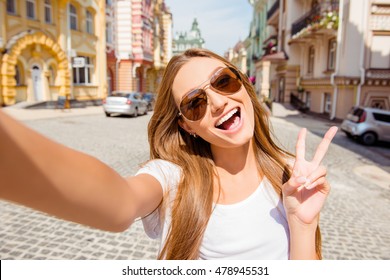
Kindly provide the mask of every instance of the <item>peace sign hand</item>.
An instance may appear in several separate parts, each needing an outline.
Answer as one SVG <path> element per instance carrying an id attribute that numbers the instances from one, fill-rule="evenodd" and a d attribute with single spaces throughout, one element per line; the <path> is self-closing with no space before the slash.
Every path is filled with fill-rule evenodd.
<path id="1" fill-rule="evenodd" d="M 330 144 L 338 129 L 337 127 L 331 127 L 327 132 L 318 147 L 312 161 L 307 161 L 305 158 L 305 146 L 306 130 L 304 127 L 299 133 L 296 148 L 296 159 L 292 171 L 291 178 L 282 186 L 283 200 L 284 205 L 289 222 L 292 219 L 301 223 L 309 225 L 310 224 L 317 223 L 317 217 L 325 202 L 330 190 L 330 186 L 325 178 L 326 174 L 326 168 L 320 165 L 327 151 Z"/>

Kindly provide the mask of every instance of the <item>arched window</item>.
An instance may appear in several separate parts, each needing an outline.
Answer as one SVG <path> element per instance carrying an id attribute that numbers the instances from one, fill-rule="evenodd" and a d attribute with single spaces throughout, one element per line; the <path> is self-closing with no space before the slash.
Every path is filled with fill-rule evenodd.
<path id="1" fill-rule="evenodd" d="M 78 21 L 77 10 L 75 6 L 71 4 L 69 4 L 69 20 L 70 28 L 73 30 L 77 30 Z"/>
<path id="2" fill-rule="evenodd" d="M 93 16 L 90 11 L 87 10 L 86 13 L 86 32 L 92 34 L 94 33 L 94 31 Z"/>

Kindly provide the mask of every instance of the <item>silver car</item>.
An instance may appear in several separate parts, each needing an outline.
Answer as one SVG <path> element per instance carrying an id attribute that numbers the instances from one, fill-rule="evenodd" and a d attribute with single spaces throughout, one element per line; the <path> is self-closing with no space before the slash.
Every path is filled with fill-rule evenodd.
<path id="1" fill-rule="evenodd" d="M 390 141 L 390 111 L 373 108 L 357 107 L 353 107 L 341 125 L 341 130 L 345 132 L 348 137 L 352 138 L 356 138 L 360 140 L 363 144 L 368 145 L 372 145 L 379 141 Z"/>
<path id="2" fill-rule="evenodd" d="M 135 117 L 141 114 L 147 114 L 148 108 L 148 102 L 142 99 L 141 94 L 137 92 L 133 92 L 115 91 L 110 94 L 107 98 L 103 100 L 103 108 L 105 113 L 108 118 L 111 114 L 130 115 Z"/>

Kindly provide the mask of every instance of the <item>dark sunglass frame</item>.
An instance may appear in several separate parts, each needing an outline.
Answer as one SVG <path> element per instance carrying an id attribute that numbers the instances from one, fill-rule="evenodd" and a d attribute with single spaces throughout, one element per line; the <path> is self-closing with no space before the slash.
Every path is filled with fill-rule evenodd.
<path id="1" fill-rule="evenodd" d="M 196 89 L 192 90 L 182 97 L 179 107 L 179 116 L 183 117 L 187 120 L 191 122 L 199 121 L 203 118 L 207 111 L 208 99 L 205 89 L 209 87 L 214 91 L 220 94 L 225 95 L 229 95 L 233 94 L 237 92 L 241 89 L 243 84 L 240 76 L 237 70 L 231 67 L 218 68 L 209 79 L 202 84 L 206 83 L 205 85 Z M 230 78 L 226 82 L 226 78 Z"/>

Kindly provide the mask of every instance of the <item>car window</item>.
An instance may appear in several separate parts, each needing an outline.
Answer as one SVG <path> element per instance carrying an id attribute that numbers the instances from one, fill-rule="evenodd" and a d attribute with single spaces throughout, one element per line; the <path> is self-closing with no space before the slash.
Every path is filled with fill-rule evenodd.
<path id="1" fill-rule="evenodd" d="M 357 108 L 353 110 L 353 115 L 358 116 L 359 118 L 363 115 L 364 111 L 364 109 L 358 108 Z"/>
<path id="2" fill-rule="evenodd" d="M 389 114 L 373 113 L 373 115 L 375 119 L 376 120 L 385 122 L 390 123 L 390 112 Z"/>
<path id="3" fill-rule="evenodd" d="M 128 97 L 129 95 L 128 93 L 118 92 L 114 92 L 112 93 L 108 96 L 123 97 Z"/>

